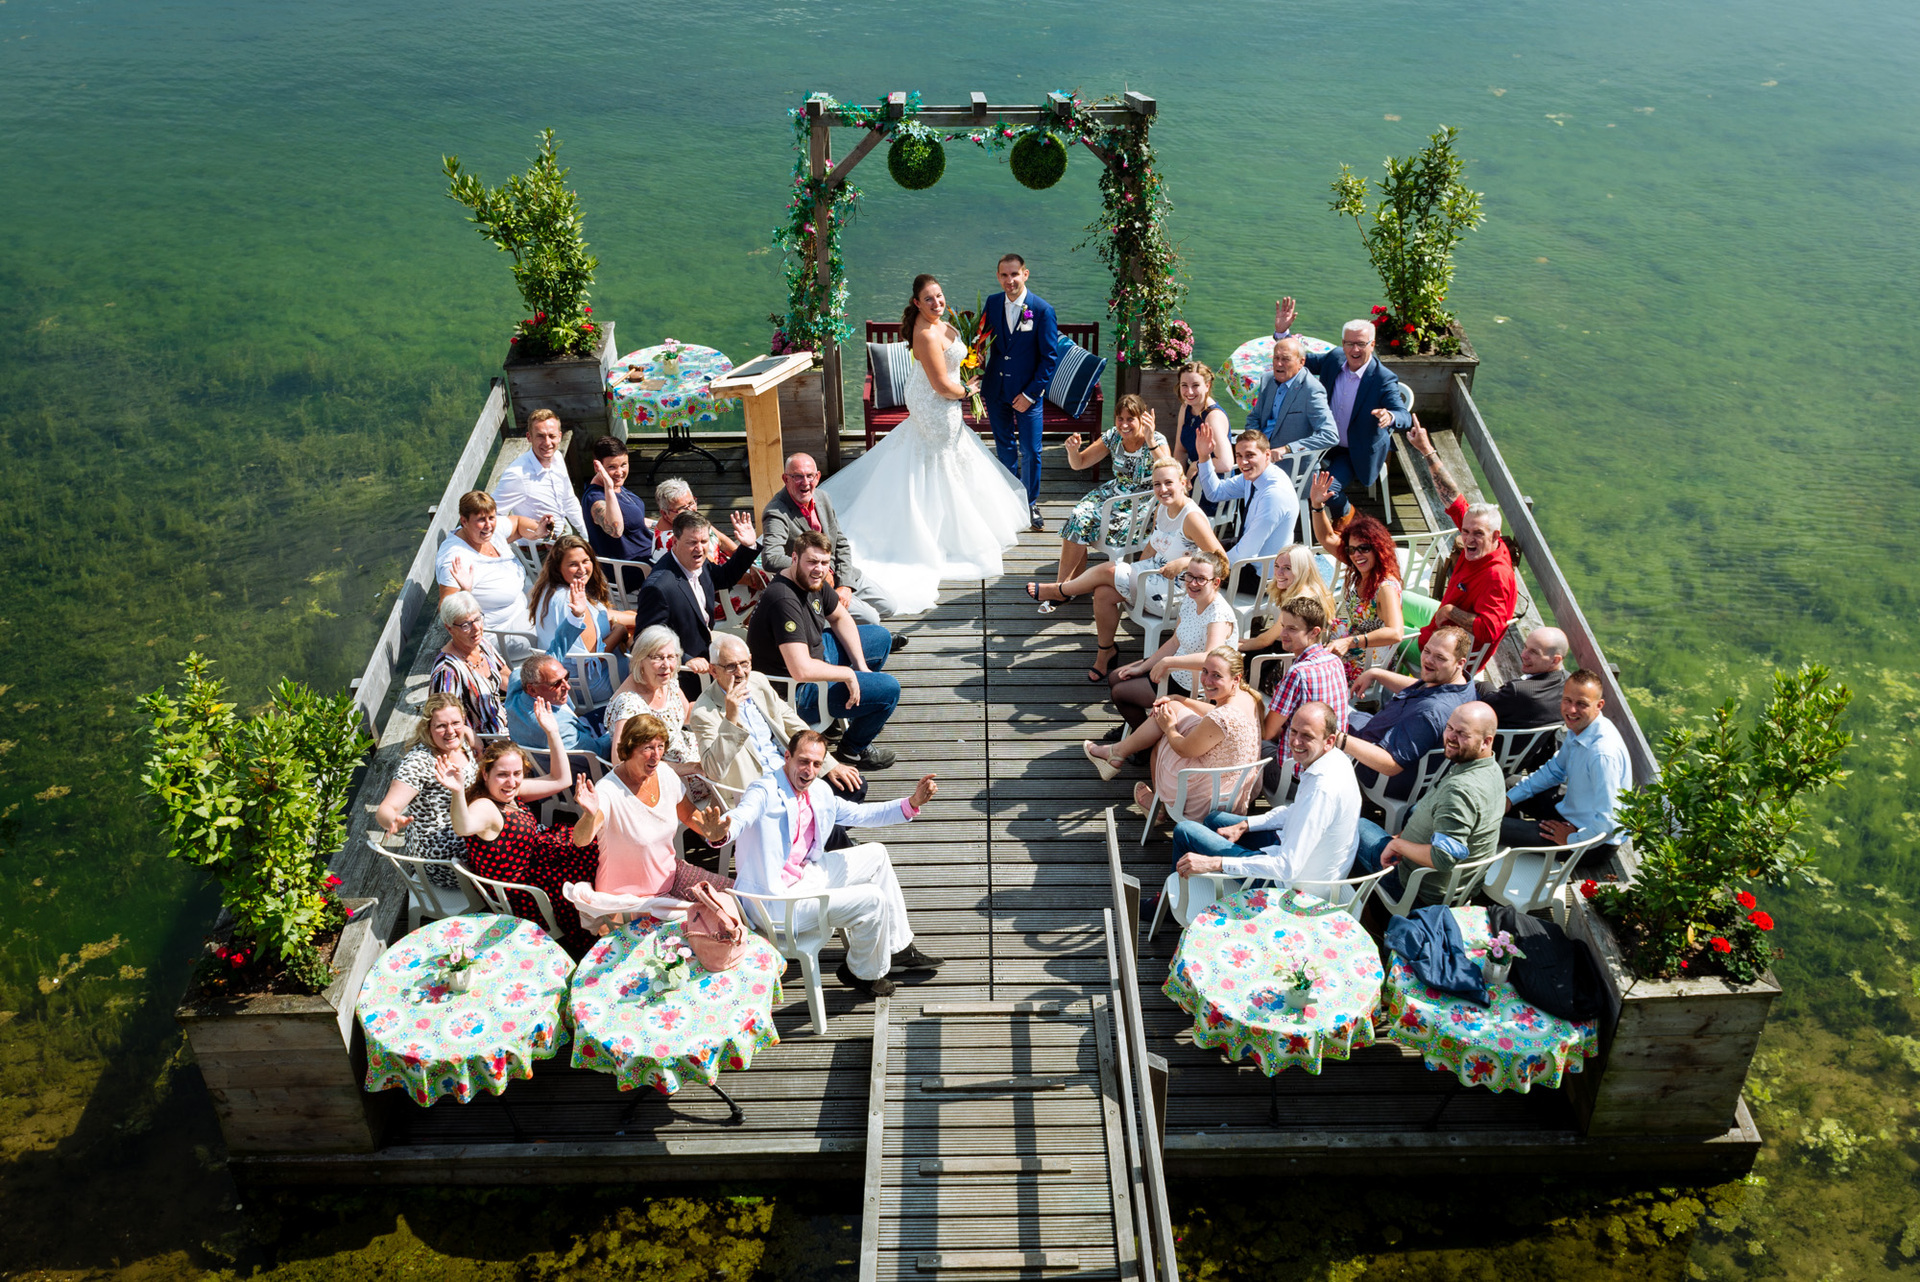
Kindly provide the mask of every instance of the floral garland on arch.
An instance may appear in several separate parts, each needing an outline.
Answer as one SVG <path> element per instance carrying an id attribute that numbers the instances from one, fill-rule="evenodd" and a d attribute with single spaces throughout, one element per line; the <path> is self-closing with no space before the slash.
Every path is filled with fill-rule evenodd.
<path id="1" fill-rule="evenodd" d="M 1114 278 L 1106 309 L 1115 322 L 1114 349 L 1120 362 L 1131 366 L 1176 365 L 1192 357 L 1194 333 L 1176 314 L 1186 293 L 1179 256 L 1165 230 L 1172 206 L 1149 144 L 1147 118 L 1131 117 L 1114 127 L 1101 124 L 1091 109 L 1117 105 L 1119 97 L 1090 101 L 1071 94 L 1067 112 L 1042 123 L 1016 126 L 1000 120 L 989 126 L 943 133 L 914 120 L 922 101 L 916 92 L 907 96 L 903 118 L 890 119 L 884 100 L 871 106 L 842 104 L 823 94 L 810 96 L 849 124 L 882 132 L 885 138 L 910 136 L 942 143 L 972 143 L 991 155 L 1006 151 L 1028 134 L 1049 132 L 1066 144 L 1084 143 L 1101 155 L 1102 212 L 1087 228 L 1088 236 L 1076 249 L 1093 244 Z M 861 193 L 851 182 L 832 185 L 832 161 L 825 176 L 814 180 L 809 173 L 809 125 L 804 107 L 792 109 L 795 158 L 785 224 L 774 230 L 772 244 L 783 251 L 790 303 L 786 314 L 768 316 L 775 327 L 773 354 L 823 348 L 851 340 L 855 331 L 845 315 L 848 293 L 839 235 L 856 210 Z M 818 236 L 826 235 L 829 308 L 820 308 Z M 827 211 L 824 227 L 816 226 L 815 208 L 824 198 Z"/>

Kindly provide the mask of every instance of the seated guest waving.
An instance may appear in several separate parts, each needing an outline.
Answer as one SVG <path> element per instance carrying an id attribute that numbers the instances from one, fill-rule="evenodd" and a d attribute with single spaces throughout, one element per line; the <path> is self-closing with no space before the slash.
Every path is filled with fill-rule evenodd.
<path id="1" fill-rule="evenodd" d="M 594 480 L 587 485 L 584 496 L 589 523 L 585 534 L 596 557 L 645 563 L 652 558 L 653 534 L 647 522 L 645 501 L 626 487 L 631 465 L 627 444 L 614 436 L 596 438 L 589 449 L 594 462 Z"/>
<path id="2" fill-rule="evenodd" d="M 1403 634 L 1402 575 L 1396 546 L 1387 527 L 1371 515 L 1355 511 L 1343 529 L 1335 531 L 1326 516 L 1326 505 L 1331 492 L 1331 479 L 1325 472 L 1314 477 L 1309 501 L 1317 539 L 1343 566 L 1337 636 L 1328 647 L 1343 658 L 1350 681 L 1366 668 L 1364 661 L 1366 650 L 1400 643 Z"/>
<path id="3" fill-rule="evenodd" d="M 1171 454 L 1164 436 L 1155 430 L 1154 415 L 1140 396 L 1129 394 L 1121 396 L 1116 406 L 1114 427 L 1107 429 L 1096 442 L 1083 448 L 1083 437 L 1075 432 L 1064 441 L 1067 462 L 1077 471 L 1093 467 L 1104 457 L 1112 460 L 1113 476 L 1080 499 L 1060 531 L 1062 546 L 1057 565 L 1057 579 L 1063 583 L 1076 577 L 1087 564 L 1089 546 L 1101 540 L 1099 523 L 1102 506 L 1112 498 L 1149 489 L 1151 472 L 1157 456 Z M 1119 538 L 1125 530 L 1110 526 L 1109 537 Z"/>
<path id="4" fill-rule="evenodd" d="M 526 759 L 521 748 L 506 741 L 491 742 L 481 754 L 476 781 L 471 786 L 461 783 L 463 772 L 453 761 L 436 761 L 436 777 L 450 793 L 451 829 L 466 841 L 462 863 L 477 875 L 494 880 L 532 885 L 546 892 L 564 945 L 577 954 L 591 943 L 572 904 L 561 893 L 565 882 L 592 881 L 596 873 L 598 847 L 578 848 L 565 832 L 541 827 L 521 803 L 545 798 L 568 788 L 572 782 L 569 762 L 550 711 L 543 703 L 536 708 L 536 717 L 547 730 L 551 770 L 543 779 L 525 779 Z M 516 915 L 539 923 L 542 919 L 536 902 L 524 892 L 514 891 L 507 894 Z M 575 830 L 583 829 L 591 820 L 583 815 Z"/>
<path id="5" fill-rule="evenodd" d="M 1138 730 L 1147 720 L 1147 710 L 1159 697 L 1159 683 L 1168 678 L 1170 693 L 1198 693 L 1194 677 L 1211 651 L 1234 642 L 1238 624 L 1230 604 L 1219 590 L 1227 567 L 1224 558 L 1212 552 L 1194 552 L 1180 580 L 1183 589 L 1174 616 L 1174 630 L 1155 653 L 1135 662 L 1113 668 L 1109 675 L 1109 696 L 1130 729 Z M 1108 741 L 1116 741 L 1126 732 L 1117 730 Z"/>
<path id="6" fill-rule="evenodd" d="M 498 511 L 494 498 L 482 490 L 465 494 L 459 502 L 459 523 L 443 542 L 436 556 L 436 579 L 443 600 L 457 592 L 469 592 L 480 606 L 487 630 L 529 633 L 533 630 L 525 590 L 525 574 L 509 545 L 513 539 L 546 537 L 552 530 L 548 523 Z M 516 658 L 524 656 L 529 647 L 516 635 L 506 649 Z"/>
<path id="7" fill-rule="evenodd" d="M 1362 798 L 1350 758 L 1335 748 L 1339 735 L 1337 713 L 1323 702 L 1307 701 L 1294 710 L 1286 728 L 1287 753 L 1301 768 L 1299 787 L 1292 803 L 1255 816 L 1222 809 L 1207 815 L 1202 823 L 1183 819 L 1174 830 L 1172 846 L 1177 876 L 1219 873 L 1235 877 L 1255 877 L 1329 898 L 1329 884 L 1346 879 L 1354 850 Z M 1214 899 L 1211 893 L 1197 897 L 1189 890 L 1188 916 Z M 1273 834 L 1262 843 L 1255 833 Z"/>
<path id="8" fill-rule="evenodd" d="M 716 635 L 710 655 L 714 681 L 693 705 L 687 723 L 699 746 L 701 771 L 715 782 L 737 791 L 785 763 L 787 743 L 807 726 L 761 674 L 754 672 L 750 649 L 740 637 L 723 633 Z M 821 776 L 838 796 L 857 802 L 865 800 L 867 786 L 856 768 L 836 762 L 829 753 Z"/>
<path id="9" fill-rule="evenodd" d="M 782 476 L 783 489 L 772 496 L 763 512 L 761 566 L 770 573 L 785 571 L 790 561 L 785 549 L 792 536 L 807 529 L 823 533 L 833 546 L 828 581 L 858 624 L 876 624 L 895 612 L 893 603 L 877 585 L 865 581 L 853 558 L 852 548 L 841 528 L 832 500 L 819 486 L 821 475 L 815 460 L 803 452 L 788 457 Z"/>
<path id="10" fill-rule="evenodd" d="M 1517 579 L 1511 552 L 1501 534 L 1501 519 L 1498 507 L 1484 503 L 1469 505 L 1458 483 L 1453 479 L 1416 418 L 1407 439 L 1427 461 L 1437 490 L 1447 504 L 1446 513 L 1459 530 L 1456 561 L 1432 621 L 1420 633 L 1421 645 L 1439 626 L 1471 627 L 1475 645 L 1488 647 L 1488 656 L 1512 620 L 1518 603 Z"/>
<path id="11" fill-rule="evenodd" d="M 713 845 L 724 841 L 720 806 L 697 812 L 674 769 L 661 767 L 668 740 L 668 727 L 656 717 L 643 713 L 625 722 L 620 741 L 620 766 L 602 778 L 598 789 L 583 779 L 576 791 L 585 815 L 571 835 L 576 847 L 600 842 L 594 889 L 605 894 L 690 899 L 690 886 L 705 882 L 721 888 L 733 885 L 732 879 L 691 865 L 677 855 L 674 841 L 681 826 L 690 827 Z M 600 934 L 625 919 L 619 916 L 595 925 Z"/>
<path id="12" fill-rule="evenodd" d="M 567 534 L 556 541 L 547 554 L 533 588 L 529 605 L 539 651 L 553 656 L 624 651 L 636 619 L 633 612 L 612 609 L 606 579 L 586 540 Z M 608 680 L 605 687 L 590 691 L 596 705 L 611 696 L 612 683 Z M 596 687 L 604 679 L 598 666 L 594 668 Z"/>
<path id="13" fill-rule="evenodd" d="M 446 889 L 460 888 L 450 863 L 462 853 L 465 843 L 450 830 L 449 791 L 438 782 L 435 764 L 444 758 L 459 768 L 462 786 L 471 785 L 478 773 L 462 702 L 456 694 L 440 693 L 429 696 L 421 708 L 419 723 L 376 814 L 376 823 L 390 834 L 406 833 L 403 855 L 432 861 L 424 870 L 429 882 Z"/>
<path id="14" fill-rule="evenodd" d="M 731 521 L 742 542 L 717 569 L 708 562 L 710 524 L 697 510 L 683 510 L 672 520 L 673 542 L 668 553 L 659 557 L 635 600 L 635 625 L 638 630 L 657 625 L 669 627 L 679 639 L 688 674 L 704 674 L 720 592 L 739 582 L 751 568 L 759 548 L 749 515 L 735 510 Z M 681 683 L 689 698 L 698 693 L 698 680 L 688 676 Z"/>
<path id="15" fill-rule="evenodd" d="M 1228 554 L 1231 562 L 1272 555 L 1292 542 L 1298 518 L 1298 498 L 1294 483 L 1285 470 L 1273 464 L 1270 445 L 1265 436 L 1258 431 L 1243 431 L 1233 442 L 1231 465 L 1224 450 L 1217 450 L 1212 459 L 1202 461 L 1199 468 L 1200 489 L 1204 498 L 1217 503 L 1237 499 L 1247 500 L 1240 524 L 1240 537 Z"/>
<path id="16" fill-rule="evenodd" d="M 509 731 L 515 743 L 530 747 L 545 747 L 545 729 L 534 717 L 537 707 L 548 707 L 559 729 L 561 739 L 568 752 L 589 752 L 604 759 L 609 756 L 610 735 L 598 732 L 573 709 L 569 699 L 571 678 L 566 666 L 550 654 L 537 654 L 524 660 L 505 700 Z"/>
<path id="17" fill-rule="evenodd" d="M 836 851 L 825 850 L 826 836 L 835 826 L 872 827 L 909 821 L 938 793 L 934 775 L 924 776 L 907 799 L 855 805 L 836 797 L 820 777 L 827 759 L 824 737 L 807 729 L 789 741 L 783 767 L 754 781 L 722 822 L 735 839 L 736 889 L 748 895 L 828 894 L 826 923 L 845 932 L 848 955 L 837 974 L 846 986 L 869 996 L 888 995 L 896 990 L 890 971 L 936 968 L 942 962 L 914 946 L 903 895 L 884 845 L 867 843 Z M 797 905 L 796 927 L 803 930 L 815 925 L 817 904 Z M 766 907 L 744 898 L 745 907 L 763 926 L 772 924 Z"/>
<path id="18" fill-rule="evenodd" d="M 884 627 L 857 624 L 827 581 L 832 555 L 831 543 L 821 531 L 804 530 L 793 536 L 786 550 L 792 561 L 764 590 L 748 626 L 747 639 L 754 665 L 762 671 L 801 683 L 794 698 L 800 715 L 811 722 L 819 720 L 819 691 L 813 683 L 838 683 L 829 691 L 827 713 L 849 723 L 840 742 L 840 760 L 860 770 L 883 769 L 893 764 L 896 754 L 874 742 L 899 702 L 900 684 L 882 670 L 895 645 L 893 637 Z"/>
<path id="19" fill-rule="evenodd" d="M 1340 440 L 1323 385 L 1307 371 L 1303 345 L 1298 337 L 1291 336 L 1274 341 L 1271 372 L 1261 378 L 1244 427 L 1262 432 L 1278 454 L 1290 452 L 1312 453 L 1329 450 Z"/>
<path id="20" fill-rule="evenodd" d="M 1188 497 L 1179 464 L 1163 456 L 1154 465 L 1150 484 L 1160 504 L 1148 542 L 1149 554 L 1139 561 L 1105 561 L 1062 583 L 1027 583 L 1027 595 L 1041 602 L 1041 613 L 1052 612 L 1052 603 L 1092 591 L 1097 647 L 1096 666 L 1088 670 L 1089 682 L 1104 683 L 1112 661 L 1098 662 L 1108 652 L 1117 652 L 1114 640 L 1122 610 L 1136 600 L 1136 594 L 1157 586 L 1161 594 L 1169 597 L 1192 552 L 1199 548 L 1222 557 L 1225 553 L 1200 507 Z M 1156 615 L 1163 611 L 1149 603 L 1147 608 Z"/>
<path id="21" fill-rule="evenodd" d="M 1409 428 L 1408 401 L 1398 378 L 1375 358 L 1375 326 L 1368 320 L 1351 320 L 1343 327 L 1341 348 L 1303 358 L 1307 371 L 1319 380 L 1326 396 L 1337 440 L 1324 459 L 1333 482 L 1328 511 L 1335 526 L 1341 525 L 1352 508 L 1345 494 L 1355 487 L 1365 488 L 1374 484 L 1386 462 L 1391 433 Z M 1293 298 L 1285 297 L 1276 303 L 1275 324 L 1276 347 L 1289 336 L 1296 311 Z"/>
<path id="22" fill-rule="evenodd" d="M 1501 728 L 1530 728 L 1554 724 L 1563 718 L 1562 690 L 1568 678 L 1564 664 L 1570 646 L 1566 634 L 1558 628 L 1544 626 L 1531 631 L 1525 639 L 1520 656 L 1521 675 L 1495 689 L 1484 682 L 1476 683 L 1476 697 L 1492 707 Z"/>
<path id="23" fill-rule="evenodd" d="M 1266 601 L 1261 610 L 1272 612 L 1274 621 L 1266 630 L 1253 637 L 1244 637 L 1238 642 L 1240 650 L 1249 658 L 1273 652 L 1279 643 L 1279 613 L 1291 600 L 1307 595 L 1318 601 L 1327 624 L 1322 633 L 1322 641 L 1331 636 L 1335 614 L 1334 597 L 1322 577 L 1311 550 L 1303 544 L 1293 544 L 1281 549 L 1273 563 L 1265 591 Z M 1277 673 L 1273 678 L 1261 678 L 1262 693 L 1270 693 L 1278 679 Z M 1268 671 L 1275 671 L 1274 665 L 1268 665 Z"/>
<path id="24" fill-rule="evenodd" d="M 457 695 L 462 702 L 469 728 L 478 735 L 497 735 L 509 733 L 503 703 L 510 686 L 510 672 L 502 655 L 486 636 L 481 606 L 472 593 L 460 590 L 442 597 L 438 618 L 448 633 L 448 640 L 438 653 L 428 678 L 431 692 Z"/>
<path id="25" fill-rule="evenodd" d="M 1175 440 L 1173 457 L 1181 467 L 1183 480 L 1190 491 L 1197 483 L 1197 468 L 1201 460 L 1213 456 L 1216 441 L 1230 433 L 1231 427 L 1226 413 L 1210 393 L 1216 374 L 1203 362 L 1193 361 L 1180 366 L 1178 389 L 1181 405 L 1181 419 Z M 1210 517 L 1213 513 L 1214 504 L 1201 503 L 1202 510 Z"/>
<path id="26" fill-rule="evenodd" d="M 1355 759 L 1362 788 L 1370 786 L 1378 776 L 1390 777 L 1386 795 L 1397 800 L 1408 797 L 1420 759 L 1442 745 L 1443 731 L 1453 710 L 1471 699 L 1471 689 L 1463 672 L 1471 651 L 1472 637 L 1463 628 L 1447 627 L 1436 631 L 1420 650 L 1420 677 L 1409 677 L 1377 668 L 1368 669 L 1352 685 L 1356 696 L 1376 684 L 1397 691 L 1385 706 L 1362 724 L 1359 713 L 1349 714 L 1350 733 L 1343 739 L 1342 748 Z"/>
<path id="27" fill-rule="evenodd" d="M 1619 796 L 1631 783 L 1630 763 L 1622 736 L 1602 714 L 1605 706 L 1600 679 L 1593 673 L 1582 669 L 1565 678 L 1561 696 L 1561 713 L 1568 735 L 1548 764 L 1519 781 L 1506 794 L 1506 814 L 1499 834 L 1503 844 L 1516 847 L 1574 844 L 1613 830 Z M 1582 860 L 1602 860 L 1611 854 L 1611 844 L 1593 848 Z"/>
<path id="28" fill-rule="evenodd" d="M 1469 701 L 1453 709 L 1444 726 L 1444 753 L 1452 764 L 1433 789 L 1412 808 L 1398 836 L 1391 836 L 1367 818 L 1359 820 L 1354 875 L 1366 875 L 1384 868 L 1399 868 L 1381 883 L 1381 890 L 1395 899 L 1402 895 L 1412 868 L 1425 866 L 1445 875 L 1454 864 L 1492 856 L 1499 851 L 1504 782 L 1502 772 L 1492 755 L 1495 724 L 1491 710 L 1481 703 Z M 1445 876 L 1428 876 L 1422 883 L 1419 899 L 1423 904 L 1439 901 Z"/>
<path id="29" fill-rule="evenodd" d="M 670 628 L 657 625 L 644 629 L 635 640 L 629 675 L 610 701 L 604 713 L 613 747 L 617 748 L 624 739 L 624 722 L 649 713 L 664 723 L 668 736 L 665 758 L 683 777 L 699 771 L 699 748 L 686 726 L 690 704 L 678 678 L 681 672 L 683 656 L 678 638 Z"/>
<path id="30" fill-rule="evenodd" d="M 503 514 L 512 514 L 547 524 L 550 532 L 583 535 L 588 527 L 559 448 L 563 432 L 561 424 L 553 409 L 536 409 L 529 415 L 527 435 L 528 451 L 503 470 L 493 495 Z"/>

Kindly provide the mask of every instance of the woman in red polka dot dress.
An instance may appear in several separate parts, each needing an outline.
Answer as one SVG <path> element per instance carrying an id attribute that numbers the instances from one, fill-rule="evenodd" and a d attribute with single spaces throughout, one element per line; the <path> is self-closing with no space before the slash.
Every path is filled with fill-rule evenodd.
<path id="1" fill-rule="evenodd" d="M 597 842 L 576 846 L 569 831 L 541 827 L 521 803 L 554 795 L 572 785 L 571 768 L 550 709 L 543 700 L 536 700 L 535 718 L 547 733 L 552 770 L 545 778 L 525 779 L 526 761 L 519 747 L 501 740 L 490 744 L 481 755 L 475 784 L 467 789 L 449 768 L 449 778 L 440 780 L 449 789 L 452 829 L 465 839 L 464 865 L 481 877 L 536 886 L 546 893 L 561 933 L 560 944 L 577 954 L 591 945 L 592 937 L 581 925 L 576 908 L 561 894 L 564 882 L 594 882 L 600 856 Z M 508 891 L 508 900 L 517 916 L 545 925 L 535 900 L 523 891 Z"/>

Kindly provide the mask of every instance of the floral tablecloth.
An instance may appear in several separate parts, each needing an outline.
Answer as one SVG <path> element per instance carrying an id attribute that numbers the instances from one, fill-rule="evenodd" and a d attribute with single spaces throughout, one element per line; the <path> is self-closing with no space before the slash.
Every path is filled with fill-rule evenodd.
<path id="1" fill-rule="evenodd" d="M 783 958 L 763 939 L 750 933 L 745 954 L 733 970 L 709 974 L 696 960 L 687 962 L 685 984 L 657 993 L 641 959 L 662 937 L 678 938 L 681 926 L 644 917 L 601 938 L 574 970 L 569 1008 L 575 1031 L 572 1064 L 611 1073 L 622 1091 L 649 1085 L 670 1096 L 689 1078 L 714 1087 L 723 1069 L 747 1069 L 756 1053 L 779 1043 L 771 1012 L 782 999 Z"/>
<path id="2" fill-rule="evenodd" d="M 733 362 L 717 349 L 682 343 L 678 376 L 668 380 L 661 358 L 666 350 L 664 344 L 643 348 L 617 360 L 607 374 L 609 397 L 615 414 L 628 432 L 637 429 L 660 431 L 716 419 L 720 411 L 709 387 L 711 380 L 733 369 Z M 630 381 L 629 370 L 640 369 L 646 377 L 641 382 Z"/>
<path id="3" fill-rule="evenodd" d="M 1272 369 L 1273 334 L 1269 333 L 1243 344 L 1230 355 L 1223 380 L 1227 391 L 1245 407 L 1251 410 L 1253 396 L 1261 381 Z M 1304 353 L 1310 356 L 1334 349 L 1334 345 L 1305 335 L 1297 335 L 1300 339 Z"/>
<path id="4" fill-rule="evenodd" d="M 423 1107 L 445 1094 L 466 1103 L 478 1088 L 499 1095 L 510 1080 L 531 1078 L 533 1061 L 552 1057 L 566 1040 L 561 1004 L 573 962 L 542 928 L 521 918 L 471 913 L 425 924 L 388 949 L 368 972 L 355 1008 L 368 1044 L 365 1088 L 370 1092 L 399 1087 Z M 476 959 L 468 992 L 449 991 L 441 959 L 457 944 Z"/>
<path id="5" fill-rule="evenodd" d="M 1382 972 L 1377 950 L 1358 922 L 1343 908 L 1299 892 L 1253 887 L 1202 910 L 1185 932 L 1162 990 L 1196 1020 L 1192 1035 L 1197 1046 L 1223 1049 L 1231 1060 L 1251 1055 L 1269 1077 L 1291 1066 L 1319 1075 L 1324 1058 L 1346 1060 L 1353 1049 L 1374 1044 L 1372 1016 L 1380 994 Z M 1320 974 L 1309 1005 L 1297 1012 L 1286 1007 L 1282 973 L 1307 962 Z"/>
<path id="6" fill-rule="evenodd" d="M 1577 1023 L 1547 1014 L 1520 998 L 1508 982 L 1492 987 L 1488 1008 L 1430 987 L 1418 980 L 1403 959 L 1393 954 L 1383 990 L 1382 1015 L 1390 1038 L 1421 1053 L 1430 1071 L 1452 1071 L 1464 1085 L 1525 1093 L 1535 1084 L 1557 1088 L 1565 1074 L 1582 1071 L 1584 1059 L 1597 1054 L 1597 1024 L 1591 1021 Z M 1486 908 L 1456 907 L 1454 913 L 1469 950 L 1483 948 L 1489 935 Z"/>

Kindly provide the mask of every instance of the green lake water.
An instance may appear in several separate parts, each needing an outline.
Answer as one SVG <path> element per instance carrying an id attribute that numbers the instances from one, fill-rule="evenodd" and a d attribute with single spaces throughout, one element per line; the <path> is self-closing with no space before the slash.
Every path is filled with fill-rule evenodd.
<path id="1" fill-rule="evenodd" d="M 439 157 L 451 151 L 492 182 L 524 166 L 543 125 L 559 131 L 602 266 L 593 302 L 629 350 L 671 334 L 745 356 L 761 350 L 785 290 L 769 241 L 792 161 L 785 112 L 815 88 L 852 100 L 915 87 L 933 101 L 1147 90 L 1192 292 L 1186 311 L 1210 360 L 1264 330 L 1280 292 L 1300 298 L 1303 329 L 1327 335 L 1380 299 L 1354 230 L 1325 209 L 1339 161 L 1365 173 L 1455 123 L 1489 219 L 1462 249 L 1452 302 L 1485 360 L 1475 393 L 1651 733 L 1730 694 L 1760 696 L 1770 667 L 1820 658 L 1855 689 L 1853 778 L 1817 810 L 1824 884 L 1772 896 L 1784 987 L 1749 1091 L 1769 1144 L 1749 1182 L 1709 1189 L 1493 1179 L 1456 1191 L 1406 1181 L 1181 1187 L 1184 1263 L 1194 1277 L 1884 1277 L 1920 1271 L 1920 990 L 1916 618 L 1920 604 L 1914 214 L 1920 195 L 1920 10 L 1892 0 L 1720 3 L 1258 5 L 718 3 L 696 6 L 318 3 L 303 6 L 0 0 L 0 974 L 0 1276 L 180 1277 L 267 1265 L 283 1276 L 851 1277 L 858 1200 L 784 1187 L 470 1195 L 376 1193 L 238 1207 L 196 1075 L 184 1066 L 169 1011 L 214 904 L 159 848 L 137 799 L 138 695 L 163 682 L 190 647 L 209 652 L 249 706 L 283 673 L 333 690 L 357 673 L 519 313 L 506 267 L 443 196 Z M 875 161 L 848 245 L 855 317 L 896 315 L 913 271 L 942 273 L 951 299 L 990 291 L 997 253 L 1018 248 L 1064 317 L 1098 318 L 1106 280 L 1090 250 L 1070 254 L 1099 199 L 1084 155 L 1052 193 L 1027 193 L 991 158 L 952 147 L 946 180 L 926 194 L 895 188 Z"/>

